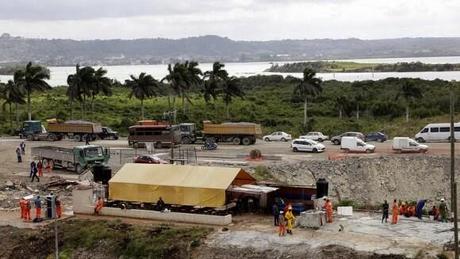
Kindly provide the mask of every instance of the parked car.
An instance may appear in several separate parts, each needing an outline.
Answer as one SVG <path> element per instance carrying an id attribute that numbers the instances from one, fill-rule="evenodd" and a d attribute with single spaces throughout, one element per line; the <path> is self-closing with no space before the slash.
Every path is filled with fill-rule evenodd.
<path id="1" fill-rule="evenodd" d="M 141 155 L 134 158 L 134 163 L 154 164 L 169 164 L 168 162 L 162 159 L 157 156 L 153 155 Z"/>
<path id="2" fill-rule="evenodd" d="M 296 139 L 292 141 L 291 146 L 291 147 L 294 152 L 303 151 L 314 152 L 312 153 L 322 152 L 325 150 L 325 146 L 322 144 L 310 139 Z"/>
<path id="3" fill-rule="evenodd" d="M 360 152 L 373 153 L 375 150 L 375 146 L 370 144 L 365 143 L 363 140 L 357 137 L 352 137 L 346 136 L 341 139 L 341 150 L 343 150 L 347 152 Z"/>
<path id="4" fill-rule="evenodd" d="M 380 132 L 371 132 L 373 133 L 368 133 L 365 137 L 365 141 L 367 142 L 369 141 L 384 142 L 387 140 L 387 137 L 384 133 Z"/>
<path id="5" fill-rule="evenodd" d="M 346 132 L 339 135 L 335 136 L 331 138 L 331 142 L 336 145 L 340 145 L 343 137 L 356 137 L 362 140 L 366 139 L 365 138 L 364 134 L 360 132 Z"/>
<path id="6" fill-rule="evenodd" d="M 420 144 L 416 141 L 410 138 L 406 137 L 394 137 L 393 142 L 392 149 L 397 152 L 399 153 L 406 152 L 416 152 L 425 153 L 429 150 L 427 145 Z"/>
<path id="7" fill-rule="evenodd" d="M 292 139 L 291 135 L 284 132 L 279 131 L 277 132 L 273 132 L 272 134 L 264 136 L 263 139 L 263 140 L 268 142 L 271 141 L 281 141 L 286 142 Z"/>
<path id="8" fill-rule="evenodd" d="M 305 135 L 303 135 L 298 138 L 303 139 L 309 139 L 314 140 L 319 142 L 323 142 L 325 140 L 329 139 L 329 137 L 320 132 L 309 132 Z"/>

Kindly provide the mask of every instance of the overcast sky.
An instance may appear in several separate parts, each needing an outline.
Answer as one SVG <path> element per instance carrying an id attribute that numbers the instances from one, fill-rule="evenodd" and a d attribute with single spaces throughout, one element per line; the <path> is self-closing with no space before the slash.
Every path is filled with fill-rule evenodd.
<path id="1" fill-rule="evenodd" d="M 203 35 L 219 35 L 238 40 L 305 39 L 326 38 L 348 38 L 352 37 L 366 39 L 407 37 L 460 36 L 460 0 L 278 0 L 122 0 L 0 0 L 0 33 L 5 32 L 18 36 L 41 38 L 104 39 L 113 38 L 179 38 Z"/>

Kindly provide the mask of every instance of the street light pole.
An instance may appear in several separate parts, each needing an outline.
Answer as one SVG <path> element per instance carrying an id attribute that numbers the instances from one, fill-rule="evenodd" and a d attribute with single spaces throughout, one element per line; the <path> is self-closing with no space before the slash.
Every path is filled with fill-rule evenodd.
<path id="1" fill-rule="evenodd" d="M 454 122 L 454 96 L 453 87 L 451 84 L 450 93 L 450 134 L 451 132 L 450 138 L 451 160 L 451 207 L 454 213 L 454 229 L 455 251 L 455 259 L 459 259 L 458 238 L 458 226 L 457 203 L 457 188 L 456 190 L 457 185 L 455 181 L 455 136 L 454 131 L 455 133 Z"/>

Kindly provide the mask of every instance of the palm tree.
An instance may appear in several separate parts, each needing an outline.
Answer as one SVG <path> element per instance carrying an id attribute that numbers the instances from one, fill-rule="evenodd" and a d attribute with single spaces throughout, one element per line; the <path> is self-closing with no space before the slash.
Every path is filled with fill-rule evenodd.
<path id="1" fill-rule="evenodd" d="M 357 81 L 358 82 L 353 82 L 351 86 L 352 88 L 353 100 L 356 106 L 356 119 L 359 120 L 360 118 L 360 107 L 363 101 L 367 100 L 366 93 L 368 93 L 368 82 L 364 81 L 361 82 Z"/>
<path id="2" fill-rule="evenodd" d="M 169 106 L 170 110 L 173 106 L 174 111 L 176 109 L 175 104 L 175 96 L 182 96 L 182 91 L 183 87 L 186 83 L 185 82 L 185 77 L 186 71 L 184 66 L 180 63 L 176 63 L 173 67 L 171 64 L 168 64 L 168 75 L 167 75 L 160 81 L 162 82 L 166 81 L 168 82 L 170 87 L 170 91 L 168 99 Z M 172 97 L 172 102 L 171 100 Z"/>
<path id="3" fill-rule="evenodd" d="M 131 79 L 125 81 L 125 85 L 131 89 L 129 97 L 132 98 L 133 96 L 141 101 L 141 119 L 144 120 L 144 100 L 151 97 L 156 96 L 156 89 L 160 87 L 160 83 L 150 75 L 143 72 L 137 78 L 133 75 L 130 76 Z"/>
<path id="4" fill-rule="evenodd" d="M 201 86 L 202 82 L 201 76 L 202 72 L 198 67 L 198 63 L 194 61 L 187 61 L 184 63 L 176 63 L 173 68 L 170 63 L 168 66 L 168 75 L 164 77 L 161 81 L 168 81 L 172 89 L 176 95 L 182 99 L 182 103 L 183 113 L 186 114 L 186 103 L 192 103 L 189 94 L 192 89 Z M 175 99 L 173 99 L 174 105 L 175 103 Z"/>
<path id="5" fill-rule="evenodd" d="M 112 80 L 109 78 L 105 76 L 107 72 L 107 70 L 106 70 L 101 67 L 95 71 L 94 74 L 93 83 L 89 89 L 91 98 L 91 112 L 94 117 L 94 100 L 96 96 L 102 93 L 102 94 L 106 96 L 110 96 L 112 93 L 111 89 L 112 85 Z"/>
<path id="6" fill-rule="evenodd" d="M 204 80 L 203 97 L 206 103 L 208 103 L 212 100 L 216 100 L 217 98 L 219 89 L 224 81 L 228 78 L 228 72 L 224 69 L 223 69 L 225 65 L 220 63 L 221 62 L 214 62 L 212 70 L 204 72 Z"/>
<path id="7" fill-rule="evenodd" d="M 76 70 L 75 74 L 69 74 L 67 78 L 67 82 L 68 86 L 66 94 L 67 95 L 70 102 L 71 115 L 71 119 L 74 119 L 73 114 L 73 102 L 76 101 L 81 102 L 82 100 L 80 87 L 82 83 L 81 82 L 81 72 L 79 64 L 76 65 Z"/>
<path id="8" fill-rule="evenodd" d="M 18 110 L 17 105 L 20 104 L 25 104 L 23 88 L 19 85 L 16 84 L 13 80 L 9 80 L 6 84 L 1 84 L 0 93 L 1 93 L 1 97 L 5 100 L 2 106 L 3 110 L 5 110 L 7 105 L 8 105 L 9 109 L 9 113 L 10 127 L 13 128 L 12 109 L 12 104 L 14 104 L 15 105 L 16 115 Z"/>
<path id="9" fill-rule="evenodd" d="M 228 77 L 224 79 L 222 86 L 222 98 L 224 102 L 226 111 L 226 118 L 229 119 L 229 108 L 231 103 L 233 99 L 233 97 L 238 97 L 242 98 L 244 97 L 244 93 L 242 89 L 241 90 L 241 85 L 239 80 L 237 77 L 231 76 L 233 77 Z"/>
<path id="10" fill-rule="evenodd" d="M 25 88 L 27 97 L 27 101 L 28 119 L 30 120 L 32 119 L 31 110 L 31 93 L 34 91 L 42 91 L 52 88 L 45 80 L 50 78 L 50 74 L 49 70 L 45 67 L 38 65 L 34 65 L 30 61 L 26 66 L 24 70 L 20 70 L 16 71 L 15 75 L 18 79 L 16 83 L 21 83 L 24 88 Z"/>
<path id="11" fill-rule="evenodd" d="M 409 122 L 409 109 L 414 100 L 422 97 L 422 93 L 420 89 L 416 86 L 412 80 L 408 79 L 404 80 L 398 93 L 396 97 L 397 100 L 402 98 L 403 99 L 406 106 L 406 122 Z"/>
<path id="12" fill-rule="evenodd" d="M 316 77 L 316 72 L 309 68 L 305 68 L 303 74 L 303 78 L 298 85 L 294 88 L 294 95 L 299 97 L 303 99 L 304 103 L 304 126 L 306 126 L 308 117 L 307 111 L 308 105 L 307 107 L 309 97 L 315 97 L 321 93 L 322 89 L 322 80 Z"/>
<path id="13" fill-rule="evenodd" d="M 348 104 L 348 100 L 345 96 L 341 95 L 340 96 L 336 96 L 334 102 L 335 100 L 335 105 L 339 112 L 339 119 L 342 119 L 343 117 L 343 112 L 345 108 Z"/>

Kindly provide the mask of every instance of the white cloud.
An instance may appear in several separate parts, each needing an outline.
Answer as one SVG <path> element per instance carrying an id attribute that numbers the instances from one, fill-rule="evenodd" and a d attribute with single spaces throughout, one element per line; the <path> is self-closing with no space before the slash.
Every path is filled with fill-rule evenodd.
<path id="1" fill-rule="evenodd" d="M 368 39 L 383 38 L 431 36 L 460 36 L 460 14 L 460 1 L 452 0 L 435 1 L 427 0 L 408 0 L 404 1 L 394 0 L 381 1 L 357 0 L 239 0 L 210 0 L 206 1 L 190 0 L 177 1 L 143 0 L 130 1 L 120 0 L 101 0 L 97 1 L 87 0 L 72 1 L 52 0 L 18 0 L 0 2 L 0 31 L 28 37 L 90 39 L 160 37 L 175 38 L 211 34 L 227 36 L 233 39 L 255 40 L 321 38 L 347 38 L 352 37 Z"/>

